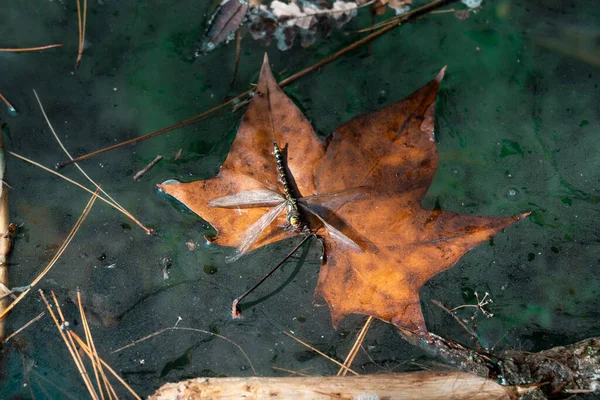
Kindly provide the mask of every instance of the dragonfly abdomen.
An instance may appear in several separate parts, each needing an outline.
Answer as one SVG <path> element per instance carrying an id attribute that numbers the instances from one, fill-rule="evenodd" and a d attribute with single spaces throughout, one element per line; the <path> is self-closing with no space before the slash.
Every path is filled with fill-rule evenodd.
<path id="1" fill-rule="evenodd" d="M 300 214 L 297 203 L 297 199 L 292 194 L 289 185 L 284 165 L 283 164 L 283 157 L 280 149 L 274 140 L 274 152 L 276 160 L 278 173 L 280 179 L 282 183 L 285 197 L 286 198 L 287 212 L 286 218 L 288 222 L 293 228 L 300 229 L 302 225 L 301 215 Z"/>

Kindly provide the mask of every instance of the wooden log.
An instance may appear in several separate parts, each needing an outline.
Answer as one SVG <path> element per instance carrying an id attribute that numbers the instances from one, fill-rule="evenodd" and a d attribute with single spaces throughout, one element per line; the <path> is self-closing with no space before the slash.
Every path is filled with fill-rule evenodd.
<path id="1" fill-rule="evenodd" d="M 411 399 L 450 400 L 467 398 L 471 400 L 484 399 L 515 399 L 519 394 L 515 388 L 501 386 L 493 381 L 470 374 L 459 372 L 432 372 L 423 371 L 409 373 L 353 376 L 343 377 L 334 376 L 326 377 L 278 377 L 218 378 L 197 378 L 164 385 L 148 398 L 152 400 L 195 399 L 302 399 Z"/>

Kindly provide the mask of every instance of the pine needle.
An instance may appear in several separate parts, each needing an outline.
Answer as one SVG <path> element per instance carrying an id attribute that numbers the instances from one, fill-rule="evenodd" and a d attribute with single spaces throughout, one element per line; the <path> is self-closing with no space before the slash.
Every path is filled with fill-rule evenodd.
<path id="1" fill-rule="evenodd" d="M 301 344 L 332 362 L 336 364 L 342 368 L 342 369 L 347 370 L 354 374 L 355 375 L 359 375 L 359 374 L 343 364 L 327 355 L 319 350 L 308 344 L 297 338 L 290 333 L 283 331 L 283 333 L 290 337 Z"/>
<path id="2" fill-rule="evenodd" d="M 53 44 L 49 45 L 35 47 L 23 48 L 0 48 L 0 52 L 24 52 L 39 51 L 63 46 L 63 44 Z"/>
<path id="3" fill-rule="evenodd" d="M 93 400 L 99 400 L 92 385 L 78 352 L 76 350 L 72 340 L 69 335 L 65 335 L 65 322 L 62 316 L 62 311 L 54 296 L 56 306 L 58 311 L 61 316 L 61 321 L 60 324 L 50 304 L 46 298 L 43 291 L 40 288 L 39 292 L 55 324 L 77 368 L 87 388 L 89 393 Z"/>
<path id="4" fill-rule="evenodd" d="M 80 0 L 76 0 L 77 5 L 78 23 L 78 35 L 79 33 L 78 42 L 78 52 L 76 62 L 74 68 L 76 70 L 78 69 L 82 56 L 84 48 L 85 40 L 86 23 L 87 7 L 87 0 L 83 0 L 83 11 L 81 8 Z"/>
<path id="5" fill-rule="evenodd" d="M 349 367 L 351 366 L 356 356 L 373 320 L 373 316 L 369 316 L 360 332 L 356 339 L 354 344 L 346 358 L 344 362 L 344 366 Z M 346 376 L 348 370 L 344 368 L 340 368 L 336 376 Z"/>
<path id="6" fill-rule="evenodd" d="M 151 234 L 152 230 L 146 227 L 140 222 L 130 213 L 126 210 L 113 198 L 106 192 L 80 167 L 78 163 L 74 163 L 76 167 L 83 175 L 90 182 L 103 194 L 111 201 L 118 210 L 131 219 L 136 222 L 136 224 L 146 231 L 147 234 Z M 73 158 L 60 139 L 49 119 L 46 113 L 42 103 L 35 89 L 33 91 L 41 111 L 50 130 L 64 153 L 68 156 L 71 161 Z"/>
<path id="7" fill-rule="evenodd" d="M 4 310 L 0 314 L 0 320 L 28 294 L 33 287 L 50 271 L 70 243 L 89 213 L 98 195 L 92 192 L 93 196 L 88 202 L 82 213 L 66 238 L 54 256 L 44 269 L 30 284 L 28 289 L 23 292 Z"/>
<path id="8" fill-rule="evenodd" d="M 46 314 L 44 313 L 46 312 L 42 312 L 21 327 L 8 336 L 4 341 L 5 343 L 9 341 L 10 339 L 18 334 L 24 330 L 37 321 Z"/>
<path id="9" fill-rule="evenodd" d="M 13 152 L 8 151 L 8 155 L 9 154 L 29 163 L 50 173 L 61 178 L 74 185 L 88 192 L 89 193 L 94 194 L 94 192 L 81 184 L 59 173 L 32 160 Z M 144 226 L 136 219 L 129 215 L 124 214 L 140 227 L 145 230 L 147 234 L 151 234 L 153 230 Z M 97 195 L 98 199 L 99 199 L 106 203 L 120 212 L 123 212 L 119 207 L 100 195 Z"/>
<path id="10" fill-rule="evenodd" d="M 98 359 L 102 364 L 121 384 L 138 400 L 142 400 L 142 398 L 119 376 L 105 361 L 100 358 Z M 91 352 L 89 348 L 77 334 L 73 331 L 69 331 L 70 336 L 75 339 L 77 343 L 84 351 L 91 359 Z"/>

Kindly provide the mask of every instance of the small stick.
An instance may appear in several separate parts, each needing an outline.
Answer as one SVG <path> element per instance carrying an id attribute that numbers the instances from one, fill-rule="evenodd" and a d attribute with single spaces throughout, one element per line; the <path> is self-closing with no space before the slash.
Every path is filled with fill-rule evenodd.
<path id="1" fill-rule="evenodd" d="M 1 100 L 6 104 L 9 109 L 9 111 L 14 112 L 16 111 L 16 109 L 2 94 L 1 92 L 0 95 L 0 100 Z"/>
<path id="2" fill-rule="evenodd" d="M 336 364 L 342 368 L 349 371 L 355 375 L 359 375 L 359 374 L 351 369 L 340 362 L 334 359 L 322 352 L 310 345 L 297 338 L 291 334 L 285 331 L 283 331 L 283 333 L 300 343 L 306 347 L 322 356 Z"/>
<path id="3" fill-rule="evenodd" d="M 154 160 L 153 160 L 144 168 L 135 174 L 133 178 L 134 180 L 138 180 L 148 171 L 161 160 L 163 159 L 163 155 L 157 155 Z"/>
<path id="4" fill-rule="evenodd" d="M 388 32 L 403 22 L 412 18 L 426 13 L 438 7 L 458 1 L 459 0 L 435 0 L 430 3 L 402 15 L 402 18 L 370 34 L 346 47 L 314 64 L 283 80 L 279 84 L 280 88 L 286 86 L 313 71 L 318 69 L 366 43 Z M 114 149 L 118 148 L 185 127 L 199 122 L 209 118 L 212 113 L 228 105 L 241 100 L 253 90 L 251 89 L 219 105 L 194 116 L 157 131 L 144 135 L 98 150 L 89 153 L 68 161 L 58 164 L 56 168 L 61 168 L 69 164 L 83 160 Z"/>
<path id="5" fill-rule="evenodd" d="M 24 325 L 20 328 L 15 331 L 4 340 L 5 343 L 9 341 L 12 338 L 24 330 L 37 321 L 46 314 L 44 313 L 46 312 L 42 312 L 39 314 Z"/>
<path id="6" fill-rule="evenodd" d="M 344 362 L 344 366 L 349 367 L 351 366 L 356 356 L 361 345 L 365 338 L 368 331 L 373 320 L 373 316 L 369 316 L 356 339 L 354 344 Z M 346 376 L 348 370 L 341 367 L 336 376 Z"/>
<path id="7" fill-rule="evenodd" d="M 434 304 L 450 315 L 450 316 L 454 318 L 457 323 L 470 335 L 481 348 L 485 349 L 485 346 L 482 345 L 474 332 L 468 327 L 450 310 L 446 307 L 440 302 L 434 299 L 435 300 L 431 300 L 433 304 Z"/>
<path id="8" fill-rule="evenodd" d="M 0 48 L 0 52 L 15 52 L 13 53 L 22 52 L 39 51 L 63 46 L 63 44 L 53 44 L 49 45 L 35 47 L 23 48 Z"/>
<path id="9" fill-rule="evenodd" d="M 279 268 L 310 238 L 314 236 L 316 237 L 315 233 L 310 233 L 287 255 L 274 267 L 257 282 L 249 289 L 243 294 L 235 299 L 232 304 L 232 317 L 235 319 L 241 318 L 242 314 L 239 306 L 239 302 L 241 301 L 257 288 Z"/>

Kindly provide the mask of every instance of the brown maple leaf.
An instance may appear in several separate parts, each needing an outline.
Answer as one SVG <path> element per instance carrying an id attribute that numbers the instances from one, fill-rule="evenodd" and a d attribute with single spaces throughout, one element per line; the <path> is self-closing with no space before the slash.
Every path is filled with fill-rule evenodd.
<path id="1" fill-rule="evenodd" d="M 337 198 L 325 194 L 356 189 L 359 194 L 321 205 L 316 209 L 321 218 L 332 225 L 325 229 L 322 221 L 303 212 L 309 228 L 324 240 L 325 254 L 315 294 L 323 297 L 330 306 L 334 327 L 349 313 L 367 314 L 409 330 L 425 333 L 426 329 L 419 300 L 419 289 L 429 279 L 454 265 L 461 256 L 482 241 L 526 215 L 511 217 L 481 217 L 423 208 L 420 203 L 431 183 L 438 164 L 438 156 L 434 138 L 434 107 L 437 91 L 444 73 L 444 69 L 430 83 L 401 101 L 376 112 L 354 118 L 340 127 L 324 142 L 317 138 L 309 122 L 278 86 L 265 58 L 255 95 L 242 121 L 227 158 L 218 175 L 211 179 L 180 184 L 158 185 L 162 190 L 182 202 L 213 225 L 218 233 L 213 243 L 225 246 L 241 246 L 248 238 L 247 229 L 256 231 L 256 222 L 265 224 L 265 213 L 273 212 L 273 208 L 249 203 L 249 207 L 223 208 L 222 199 L 248 198 L 248 193 L 281 193 L 279 176 L 273 150 L 274 140 L 287 150 L 285 166 L 296 196 L 324 195 L 326 199 Z M 274 222 L 268 225 L 258 239 L 243 249 L 242 253 L 299 234 L 295 231 L 283 228 L 286 224 L 285 213 L 280 212 Z M 359 251 L 348 242 L 361 246 Z"/>

